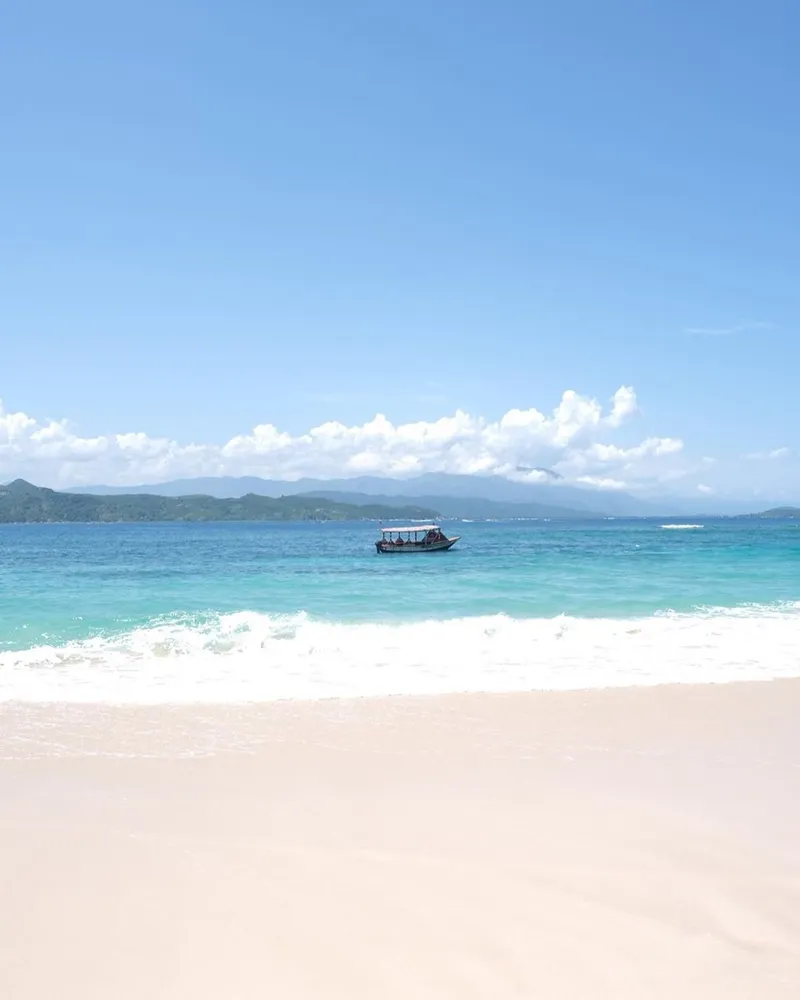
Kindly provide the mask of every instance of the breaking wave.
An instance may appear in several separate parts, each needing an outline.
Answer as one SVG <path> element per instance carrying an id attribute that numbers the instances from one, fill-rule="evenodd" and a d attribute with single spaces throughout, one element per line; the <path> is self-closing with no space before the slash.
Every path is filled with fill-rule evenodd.
<path id="1" fill-rule="evenodd" d="M 643 618 L 613 619 L 568 617 L 516 619 L 501 615 L 391 624 L 355 624 L 314 619 L 304 614 L 276 616 L 247 612 L 215 616 L 202 623 L 176 620 L 161 621 L 120 635 L 0 654 L 0 701 L 134 703 L 232 703 L 321 698 L 578 689 L 681 683 L 718 683 L 800 676 L 800 607 L 799 603 L 704 609 L 687 615 L 667 612 Z"/>

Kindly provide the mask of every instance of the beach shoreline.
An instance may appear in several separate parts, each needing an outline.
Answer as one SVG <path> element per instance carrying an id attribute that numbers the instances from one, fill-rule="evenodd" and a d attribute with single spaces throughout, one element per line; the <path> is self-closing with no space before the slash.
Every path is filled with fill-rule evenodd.
<path id="1" fill-rule="evenodd" d="M 741 684 L 246 704 L 136 706 L 6 703 L 0 710 L 0 994 L 18 1000 L 118 998 L 383 997 L 714 998 L 795 997 L 800 985 L 800 679 Z"/>

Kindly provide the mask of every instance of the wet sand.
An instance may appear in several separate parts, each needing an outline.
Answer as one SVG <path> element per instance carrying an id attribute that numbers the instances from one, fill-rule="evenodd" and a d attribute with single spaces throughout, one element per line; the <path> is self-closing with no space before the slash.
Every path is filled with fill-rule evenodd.
<path id="1" fill-rule="evenodd" d="M 133 707 L 8 704 L 0 708 L 0 997 L 16 1000 L 328 998 L 474 998 L 767 1000 L 800 996 L 800 681 L 761 684 L 215 707 Z"/>

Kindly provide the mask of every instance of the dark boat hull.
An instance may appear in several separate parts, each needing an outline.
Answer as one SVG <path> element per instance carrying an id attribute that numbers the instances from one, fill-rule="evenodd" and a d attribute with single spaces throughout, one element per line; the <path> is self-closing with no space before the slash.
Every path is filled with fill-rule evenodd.
<path id="1" fill-rule="evenodd" d="M 449 551 L 458 540 L 460 535 L 452 538 L 429 543 L 405 543 L 402 545 L 398 545 L 388 542 L 380 541 L 375 542 L 378 554 L 394 554 Z"/>

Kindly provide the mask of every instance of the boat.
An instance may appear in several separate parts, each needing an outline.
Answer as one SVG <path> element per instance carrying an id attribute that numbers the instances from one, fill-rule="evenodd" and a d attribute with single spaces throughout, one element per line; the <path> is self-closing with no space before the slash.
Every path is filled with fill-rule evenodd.
<path id="1" fill-rule="evenodd" d="M 393 527 L 381 528 L 381 537 L 375 544 L 378 553 L 402 553 L 448 551 L 459 540 L 460 536 L 447 537 L 442 532 L 439 525 L 432 524 L 407 527 Z"/>

